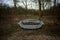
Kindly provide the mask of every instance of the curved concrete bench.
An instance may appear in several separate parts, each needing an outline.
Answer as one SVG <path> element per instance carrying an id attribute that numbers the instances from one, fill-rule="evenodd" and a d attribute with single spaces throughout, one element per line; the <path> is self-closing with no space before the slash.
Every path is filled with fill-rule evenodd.
<path id="1" fill-rule="evenodd" d="M 42 27 L 43 24 L 45 24 L 41 21 L 34 19 L 26 19 L 19 21 L 18 25 L 19 24 L 21 28 L 28 29 L 36 29 Z M 27 23 L 25 22 L 29 22 L 40 23 L 37 25 L 25 25 L 22 23 Z"/>

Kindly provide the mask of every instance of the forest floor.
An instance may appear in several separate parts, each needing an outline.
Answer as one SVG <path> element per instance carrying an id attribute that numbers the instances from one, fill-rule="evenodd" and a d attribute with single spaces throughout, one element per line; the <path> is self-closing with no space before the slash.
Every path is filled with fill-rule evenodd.
<path id="1" fill-rule="evenodd" d="M 60 19 L 59 18 L 58 19 L 56 17 L 43 17 L 39 19 L 42 20 L 45 24 L 42 26 L 43 27 L 35 30 L 26 30 L 26 29 L 21 29 L 20 26 L 17 24 L 20 20 L 22 20 L 22 19 L 26 19 L 26 18 L 34 18 L 34 19 L 38 19 L 39 17 L 38 16 L 33 16 L 33 15 L 32 16 L 31 15 L 29 16 L 28 14 L 27 16 L 18 16 L 18 17 L 16 17 L 14 15 L 12 16 L 10 15 L 5 16 L 3 15 L 1 16 L 1 20 L 0 21 L 1 21 L 0 26 L 2 27 L 0 30 L 2 29 L 3 30 L 0 34 L 4 35 L 4 36 L 2 36 L 0 37 L 1 38 L 1 40 L 60 40 L 60 21 L 59 21 Z M 15 32 L 12 33 L 8 35 L 5 35 L 5 33 L 8 34 L 8 31 L 9 33 L 14 30 Z M 5 31 L 3 32 L 3 31 Z M 3 34 L 2 33 L 3 33 Z"/>

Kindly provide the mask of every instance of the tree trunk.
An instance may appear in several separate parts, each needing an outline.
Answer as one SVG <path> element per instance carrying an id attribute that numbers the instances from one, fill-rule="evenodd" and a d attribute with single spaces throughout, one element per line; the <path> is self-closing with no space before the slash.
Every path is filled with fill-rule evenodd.
<path id="1" fill-rule="evenodd" d="M 45 12 L 44 9 L 45 11 L 44 6 L 45 8 L 44 4 L 45 0 L 43 0 L 43 5 L 42 3 L 43 10 L 41 16 L 42 14 L 42 17 Z"/>
<path id="2" fill-rule="evenodd" d="M 39 17 L 42 17 L 41 5 L 41 0 L 38 0 L 39 6 Z"/>
<path id="3" fill-rule="evenodd" d="M 13 0 L 14 4 L 15 9 L 16 7 L 16 0 Z"/>
<path id="4" fill-rule="evenodd" d="M 56 5 L 56 0 L 54 0 L 54 8 Z"/>
<path id="5" fill-rule="evenodd" d="M 25 7 L 27 11 L 27 0 L 25 1 L 26 3 L 26 7 Z"/>

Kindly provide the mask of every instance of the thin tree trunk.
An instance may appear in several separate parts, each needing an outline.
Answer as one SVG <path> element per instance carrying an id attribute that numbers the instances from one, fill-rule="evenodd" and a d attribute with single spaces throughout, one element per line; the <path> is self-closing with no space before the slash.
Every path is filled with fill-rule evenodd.
<path id="1" fill-rule="evenodd" d="M 42 17 L 41 5 L 41 0 L 38 0 L 39 6 L 39 17 Z"/>
<path id="2" fill-rule="evenodd" d="M 15 9 L 16 7 L 16 0 L 13 0 L 14 4 Z"/>
<path id="3" fill-rule="evenodd" d="M 45 14 L 44 8 L 44 4 L 45 0 L 43 0 L 43 4 L 42 8 L 43 6 L 43 11 L 41 15 L 43 16 L 44 12 Z"/>
<path id="4" fill-rule="evenodd" d="M 56 0 L 54 0 L 54 15 L 56 11 Z"/>
<path id="5" fill-rule="evenodd" d="M 54 8 L 56 5 L 56 0 L 54 0 Z"/>
<path id="6" fill-rule="evenodd" d="M 27 14 L 27 9 L 28 3 L 27 5 L 27 0 L 26 0 L 22 1 L 22 2 L 25 7 L 26 12 Z"/>
<path id="7" fill-rule="evenodd" d="M 27 0 L 25 1 L 26 3 L 26 7 L 25 7 L 27 11 Z"/>

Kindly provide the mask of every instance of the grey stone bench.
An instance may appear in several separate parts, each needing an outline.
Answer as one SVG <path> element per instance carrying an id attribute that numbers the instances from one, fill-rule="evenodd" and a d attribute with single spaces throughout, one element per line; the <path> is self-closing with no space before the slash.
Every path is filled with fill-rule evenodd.
<path id="1" fill-rule="evenodd" d="M 37 29 L 41 27 L 42 27 L 42 26 L 44 23 L 42 21 L 34 19 L 25 19 L 18 22 L 18 24 L 19 24 L 21 28 L 28 29 Z M 37 25 L 25 25 L 22 23 L 27 23 L 25 22 L 29 22 L 40 23 Z"/>

